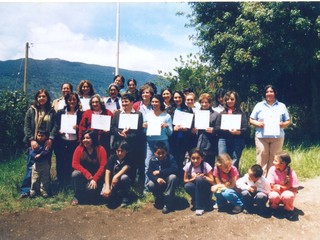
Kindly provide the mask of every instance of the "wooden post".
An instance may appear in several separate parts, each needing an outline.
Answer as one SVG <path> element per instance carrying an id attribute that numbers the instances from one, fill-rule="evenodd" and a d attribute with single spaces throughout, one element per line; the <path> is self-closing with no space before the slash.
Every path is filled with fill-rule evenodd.
<path id="1" fill-rule="evenodd" d="M 28 56 L 29 44 L 27 41 L 25 49 L 25 57 L 24 72 L 24 85 L 23 89 L 25 96 L 27 93 L 27 79 L 28 63 Z"/>

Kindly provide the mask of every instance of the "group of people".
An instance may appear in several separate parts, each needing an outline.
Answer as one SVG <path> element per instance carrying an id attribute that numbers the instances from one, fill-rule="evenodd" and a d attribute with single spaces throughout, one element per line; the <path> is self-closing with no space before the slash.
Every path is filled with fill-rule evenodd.
<path id="1" fill-rule="evenodd" d="M 34 197 L 39 194 L 46 198 L 50 195 L 50 173 L 52 152 L 56 157 L 56 165 L 57 181 L 62 188 L 72 186 L 74 193 L 72 205 L 90 201 L 100 201 L 102 197 L 112 204 L 119 200 L 124 207 L 129 203 L 129 192 L 132 185 L 142 186 L 144 192 L 151 191 L 155 198 L 155 206 L 162 209 L 163 214 L 174 210 L 175 189 L 182 183 L 186 191 L 191 197 L 191 203 L 198 216 L 211 207 L 212 193 L 216 196 L 217 207 L 221 212 L 231 204 L 233 213 L 239 213 L 244 210 L 251 212 L 256 204 L 260 212 L 265 213 L 267 200 L 272 208 L 277 208 L 281 201 L 285 209 L 292 212 L 294 199 L 298 185 L 296 174 L 289 166 L 290 156 L 286 154 L 280 154 L 284 140 L 284 128 L 290 124 L 290 118 L 286 106 L 277 100 L 277 93 L 273 85 L 266 86 L 264 99 L 255 106 L 249 118 L 241 108 L 238 92 L 218 89 L 214 98 L 208 93 L 202 93 L 197 100 L 191 88 L 182 91 L 165 88 L 157 95 L 157 87 L 151 82 L 143 84 L 138 91 L 136 79 L 129 79 L 125 90 L 125 78 L 118 74 L 109 86 L 105 97 L 95 93 L 92 83 L 88 80 L 81 80 L 75 93 L 70 83 L 62 83 L 61 88 L 61 97 L 52 102 L 47 90 L 41 89 L 36 93 L 33 104 L 27 111 L 24 125 L 25 141 L 28 145 L 27 170 L 21 188 L 21 197 Z M 255 140 L 257 152 L 257 164 L 251 167 L 246 175 L 240 178 L 238 172 L 242 151 L 245 146 L 245 136 L 250 124 L 256 128 Z"/>

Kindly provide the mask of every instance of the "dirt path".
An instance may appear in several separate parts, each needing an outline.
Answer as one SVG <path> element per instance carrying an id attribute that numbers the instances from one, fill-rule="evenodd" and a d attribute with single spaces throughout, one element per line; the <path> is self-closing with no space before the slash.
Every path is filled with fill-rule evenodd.
<path id="1" fill-rule="evenodd" d="M 319 196 L 320 177 L 300 183 L 303 187 L 295 201 L 296 211 L 299 215 L 297 221 L 290 221 L 282 217 L 263 218 L 256 215 L 250 215 L 244 214 L 232 215 L 225 213 L 219 213 L 215 210 L 198 217 L 188 208 L 164 215 L 158 210 L 154 209 L 151 203 L 139 211 L 134 211 L 127 209 L 119 209 L 111 210 L 103 206 L 85 206 L 69 207 L 59 211 L 51 211 L 43 209 L 37 209 L 24 213 L 6 214 L 0 216 L 0 239 L 70 239 L 142 239 L 216 239 L 223 238 L 242 239 L 255 239 L 259 238 L 270 239 L 320 239 L 319 233 L 320 225 L 320 201 Z"/>

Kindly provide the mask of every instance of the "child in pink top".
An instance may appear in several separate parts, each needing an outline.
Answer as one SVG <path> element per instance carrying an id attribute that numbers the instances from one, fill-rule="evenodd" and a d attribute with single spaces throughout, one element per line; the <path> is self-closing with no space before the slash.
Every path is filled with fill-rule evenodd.
<path id="1" fill-rule="evenodd" d="M 269 194 L 269 199 L 270 205 L 272 209 L 277 209 L 280 203 L 283 203 L 288 216 L 293 216 L 294 205 L 293 205 L 299 183 L 295 171 L 290 168 L 289 164 L 291 163 L 291 159 L 288 153 L 283 153 L 276 155 L 273 162 L 274 166 L 269 169 L 267 177 L 271 185 L 271 191 Z"/>

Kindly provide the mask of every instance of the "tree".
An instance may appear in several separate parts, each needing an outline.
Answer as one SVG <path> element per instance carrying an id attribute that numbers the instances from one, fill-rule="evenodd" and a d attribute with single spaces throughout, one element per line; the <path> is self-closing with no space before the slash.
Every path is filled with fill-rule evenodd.
<path id="1" fill-rule="evenodd" d="M 314 137 L 318 137 L 320 133 L 319 121 L 320 117 L 319 111 L 320 67 L 320 4 L 311 2 L 231 2 L 198 2 L 190 4 L 193 11 L 189 19 L 189 27 L 195 27 L 197 34 L 192 37 L 201 49 L 203 59 L 209 62 L 217 71 L 216 76 L 221 78 L 223 87 L 227 89 L 235 89 L 242 98 L 246 97 L 249 102 L 261 100 L 263 87 L 268 84 L 273 84 L 279 89 L 279 99 L 296 110 L 293 117 L 304 130 Z M 298 114 L 304 111 L 311 112 L 309 119 L 301 119 Z"/>
<path id="2" fill-rule="evenodd" d="M 182 56 L 175 60 L 180 63 L 180 66 L 174 68 L 175 74 L 171 73 L 165 73 L 159 72 L 159 74 L 164 74 L 164 79 L 162 80 L 166 83 L 164 85 L 172 89 L 179 90 L 183 90 L 188 88 L 192 88 L 196 96 L 198 96 L 202 93 L 206 92 L 207 93 L 214 93 L 215 89 L 221 85 L 220 81 L 216 77 L 216 72 L 212 71 L 212 67 L 208 64 L 207 64 L 202 61 L 200 56 L 193 54 L 189 54 L 184 60 Z"/>

